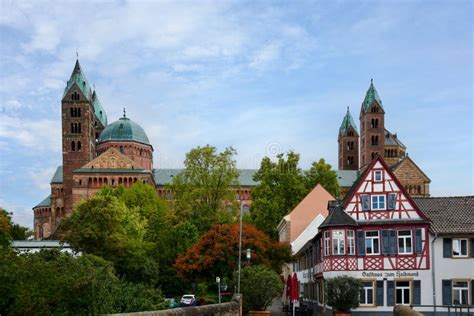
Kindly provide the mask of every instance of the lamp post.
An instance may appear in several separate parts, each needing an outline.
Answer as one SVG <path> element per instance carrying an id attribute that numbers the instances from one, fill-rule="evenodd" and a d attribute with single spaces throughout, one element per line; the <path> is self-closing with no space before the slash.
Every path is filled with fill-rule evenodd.
<path id="1" fill-rule="evenodd" d="M 221 304 L 221 300 L 220 287 L 220 277 L 216 277 L 216 281 L 218 286 L 218 300 L 219 304 Z"/>

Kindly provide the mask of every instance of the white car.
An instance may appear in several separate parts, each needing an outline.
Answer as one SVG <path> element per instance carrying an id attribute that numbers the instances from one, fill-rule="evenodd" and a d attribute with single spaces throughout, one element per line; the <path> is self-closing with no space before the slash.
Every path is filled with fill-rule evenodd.
<path id="1" fill-rule="evenodd" d="M 192 294 L 185 294 L 187 295 L 183 295 L 180 301 L 180 306 L 182 307 L 191 306 L 195 306 L 199 305 L 198 300 L 196 296 Z"/>

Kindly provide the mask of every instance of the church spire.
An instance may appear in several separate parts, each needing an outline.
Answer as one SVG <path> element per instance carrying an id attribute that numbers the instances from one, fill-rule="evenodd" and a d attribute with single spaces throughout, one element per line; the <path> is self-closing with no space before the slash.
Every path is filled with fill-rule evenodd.
<path id="1" fill-rule="evenodd" d="M 362 110 L 363 112 L 367 112 L 374 101 L 377 101 L 378 105 L 383 109 L 382 102 L 375 87 L 373 83 L 373 79 L 371 79 L 371 82 L 369 88 L 366 93 L 366 95 L 362 104 Z"/>
<path id="2" fill-rule="evenodd" d="M 69 80 L 68 81 L 66 87 L 64 91 L 63 98 L 65 97 L 70 90 L 74 85 L 77 85 L 86 99 L 87 99 L 89 102 L 92 95 L 92 92 L 88 82 L 81 68 L 79 61 L 77 57 L 76 62 L 74 68 Z"/>
<path id="3" fill-rule="evenodd" d="M 352 127 L 356 134 L 358 134 L 358 131 L 357 126 L 356 126 L 351 114 L 350 115 L 349 107 L 347 107 L 347 111 L 345 116 L 344 117 L 341 125 L 339 131 L 341 135 L 347 134 L 346 133 L 350 126 L 351 127 Z"/>

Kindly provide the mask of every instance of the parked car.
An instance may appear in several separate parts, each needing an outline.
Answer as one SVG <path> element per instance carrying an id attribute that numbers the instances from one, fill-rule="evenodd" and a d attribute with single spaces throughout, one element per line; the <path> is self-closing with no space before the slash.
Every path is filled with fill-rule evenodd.
<path id="1" fill-rule="evenodd" d="M 195 306 L 199 306 L 200 304 L 199 298 L 192 294 L 185 294 L 187 295 L 183 295 L 180 301 L 180 307 Z"/>
<path id="2" fill-rule="evenodd" d="M 179 305 L 177 301 L 176 302 L 175 298 L 165 298 L 165 300 L 168 304 L 168 308 L 172 309 L 173 308 L 179 307 Z"/>

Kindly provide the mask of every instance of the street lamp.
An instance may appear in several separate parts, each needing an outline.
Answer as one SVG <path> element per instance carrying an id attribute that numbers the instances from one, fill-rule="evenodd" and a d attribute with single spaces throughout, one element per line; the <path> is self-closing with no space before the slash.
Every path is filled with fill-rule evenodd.
<path id="1" fill-rule="evenodd" d="M 221 304 L 221 300 L 220 287 L 220 277 L 216 277 L 216 281 L 218 285 L 218 298 L 219 304 Z"/>
<path id="2" fill-rule="evenodd" d="M 249 248 L 247 248 L 246 253 L 246 257 L 249 262 L 251 258 L 251 249 Z"/>

